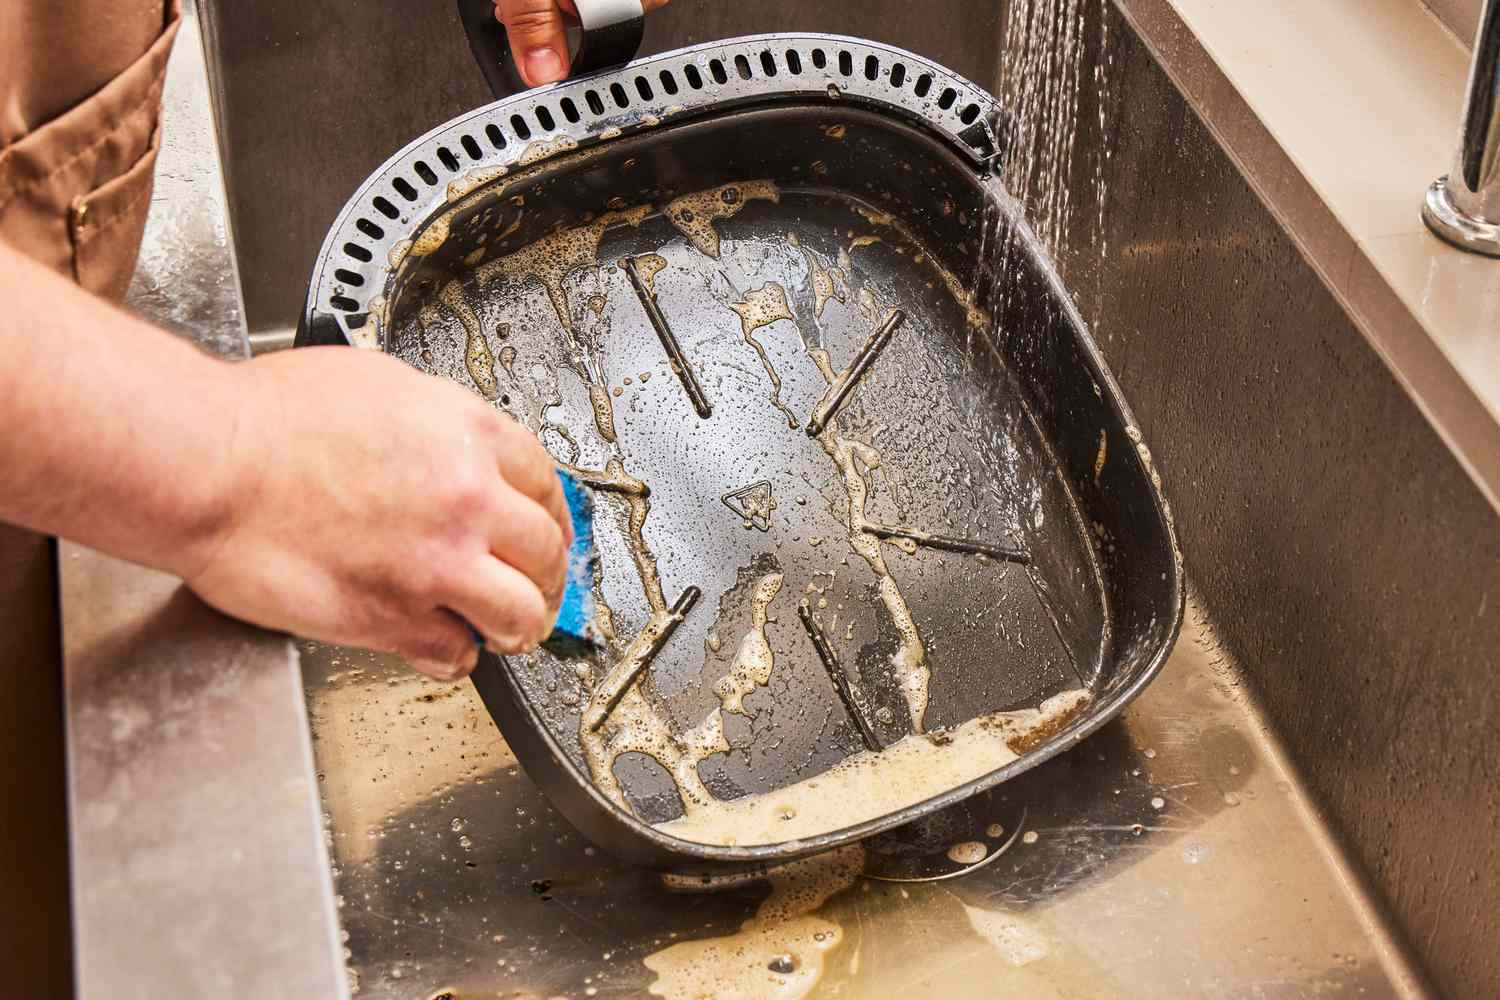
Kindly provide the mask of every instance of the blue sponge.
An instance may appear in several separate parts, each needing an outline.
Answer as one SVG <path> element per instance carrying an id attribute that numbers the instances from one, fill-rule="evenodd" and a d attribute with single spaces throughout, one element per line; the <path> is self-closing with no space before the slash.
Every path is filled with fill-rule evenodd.
<path id="1" fill-rule="evenodd" d="M 567 578 L 563 599 L 553 632 L 544 645 L 554 652 L 567 654 L 584 651 L 598 644 L 593 624 L 595 611 L 593 588 L 597 555 L 595 548 L 593 527 L 594 507 L 592 494 L 569 473 L 559 470 L 572 523 L 574 538 L 569 552 Z"/>
<path id="2" fill-rule="evenodd" d="M 593 587 L 597 555 L 594 542 L 593 522 L 594 508 L 592 494 L 570 474 L 559 468 L 557 473 L 562 483 L 574 533 L 573 543 L 569 551 L 566 583 L 558 617 L 552 632 L 542 645 L 557 655 L 567 656 L 582 655 L 598 647 L 598 639 L 593 625 L 595 610 Z M 470 623 L 465 622 L 477 645 L 482 649 L 486 646 L 483 634 Z"/>

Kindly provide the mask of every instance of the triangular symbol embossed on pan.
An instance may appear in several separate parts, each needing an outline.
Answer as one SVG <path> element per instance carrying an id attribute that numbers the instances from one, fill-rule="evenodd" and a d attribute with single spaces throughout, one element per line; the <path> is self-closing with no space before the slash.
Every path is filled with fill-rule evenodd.
<path id="1" fill-rule="evenodd" d="M 752 526 L 763 532 L 769 531 L 771 514 L 776 506 L 771 483 L 765 479 L 726 494 L 721 498 L 723 503 L 744 521 L 747 527 Z"/>

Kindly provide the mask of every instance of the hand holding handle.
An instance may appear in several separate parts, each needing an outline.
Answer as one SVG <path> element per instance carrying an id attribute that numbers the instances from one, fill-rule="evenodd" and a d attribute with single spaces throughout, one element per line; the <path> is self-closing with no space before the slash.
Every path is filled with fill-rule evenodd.
<path id="1" fill-rule="evenodd" d="M 571 61 L 571 75 L 580 75 L 624 64 L 634 58 L 640 44 L 644 28 L 644 6 L 641 0 L 572 0 L 582 30 L 580 44 Z M 481 70 L 496 97 L 503 98 L 528 88 L 505 28 L 496 18 L 496 0 L 457 0 L 460 17 Z M 558 0 L 506 0 L 500 5 L 514 31 L 521 31 L 528 19 L 543 19 L 561 13 Z M 538 49 L 543 61 L 549 56 L 549 46 Z"/>

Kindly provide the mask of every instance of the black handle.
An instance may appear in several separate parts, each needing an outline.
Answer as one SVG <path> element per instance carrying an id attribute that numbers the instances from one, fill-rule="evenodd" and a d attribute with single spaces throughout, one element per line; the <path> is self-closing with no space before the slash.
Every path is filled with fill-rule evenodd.
<path id="1" fill-rule="evenodd" d="M 579 48 L 572 58 L 571 73 L 576 76 L 622 65 L 635 58 L 644 33 L 644 15 L 640 0 L 575 0 L 582 28 Z M 504 28 L 495 17 L 494 0 L 457 0 L 458 12 L 477 63 L 496 98 L 501 99 L 528 89 L 521 77 Z"/>

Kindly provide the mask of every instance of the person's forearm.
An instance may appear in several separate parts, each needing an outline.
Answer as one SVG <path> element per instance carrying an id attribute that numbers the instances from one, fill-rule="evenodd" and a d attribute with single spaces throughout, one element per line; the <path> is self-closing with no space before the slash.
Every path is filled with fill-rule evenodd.
<path id="1" fill-rule="evenodd" d="M 87 293 L 0 242 L 0 448 L 0 520 L 64 536 L 133 561 L 182 573 L 223 516 L 238 409 L 238 384 L 233 367 Z"/>

